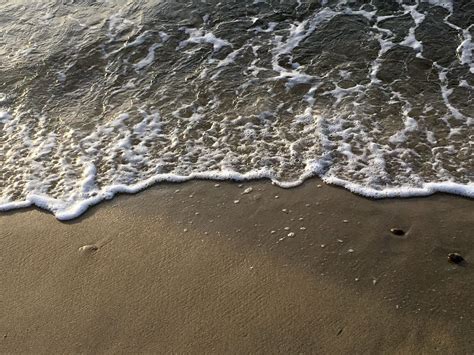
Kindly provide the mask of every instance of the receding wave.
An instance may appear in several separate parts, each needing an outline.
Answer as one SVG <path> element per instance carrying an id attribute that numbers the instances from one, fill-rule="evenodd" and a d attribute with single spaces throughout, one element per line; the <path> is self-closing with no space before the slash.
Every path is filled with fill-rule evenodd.
<path id="1" fill-rule="evenodd" d="M 90 206 L 121 192 L 135 192 L 160 181 L 182 181 L 195 178 L 236 180 L 266 178 L 283 187 L 293 187 L 313 175 L 371 198 L 423 195 L 441 191 L 474 198 L 473 118 L 474 114 L 474 3 L 470 1 L 394 1 L 270 1 L 150 1 L 23 1 L 0 4 L 0 210 L 36 205 L 51 211 L 60 219 L 75 218 Z"/>

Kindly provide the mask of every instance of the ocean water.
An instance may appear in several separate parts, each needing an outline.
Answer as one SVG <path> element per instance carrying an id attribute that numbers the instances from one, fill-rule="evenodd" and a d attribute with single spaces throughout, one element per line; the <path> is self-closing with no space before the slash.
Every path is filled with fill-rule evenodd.
<path id="1" fill-rule="evenodd" d="M 266 177 L 282 187 L 295 187 L 311 176 L 318 176 L 328 183 L 340 185 L 356 193 L 375 198 L 426 195 L 440 191 L 474 198 L 474 38 L 474 2 L 470 0 L 219 0 L 134 0 L 4 0 L 0 4 L 0 211 L 34 205 L 50 210 L 58 219 L 70 219 L 119 192 L 133 193 L 162 181 L 183 181 L 195 178 L 246 180 Z"/>

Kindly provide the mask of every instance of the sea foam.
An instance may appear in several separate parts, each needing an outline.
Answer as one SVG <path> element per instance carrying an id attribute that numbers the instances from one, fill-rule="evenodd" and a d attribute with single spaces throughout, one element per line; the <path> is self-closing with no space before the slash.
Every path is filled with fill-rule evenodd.
<path id="1" fill-rule="evenodd" d="M 74 219 L 90 207 L 121 193 L 135 193 L 159 182 L 180 182 L 196 179 L 245 181 L 264 178 L 283 188 L 296 187 L 312 176 L 370 198 L 424 196 L 439 192 L 474 198 L 472 136 L 474 111 L 473 26 L 455 2 L 430 0 L 415 4 L 398 3 L 396 9 L 345 1 L 275 3 L 261 0 L 251 4 L 203 3 L 195 7 L 173 2 L 145 3 L 140 7 L 101 3 L 99 12 L 78 4 L 58 4 L 52 1 L 39 4 L 28 23 L 15 20 L 19 13 L 31 11 L 19 4 L 4 5 L 6 45 L 0 49 L 1 62 L 0 73 L 6 79 L 0 94 L 0 211 L 35 205 L 52 212 L 60 220 Z"/>

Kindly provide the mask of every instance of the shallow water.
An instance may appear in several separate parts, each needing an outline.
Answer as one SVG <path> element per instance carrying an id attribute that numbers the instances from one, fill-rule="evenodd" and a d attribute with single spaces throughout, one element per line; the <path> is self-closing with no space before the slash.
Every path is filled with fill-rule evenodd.
<path id="1" fill-rule="evenodd" d="M 117 192 L 134 192 L 160 181 L 181 181 L 193 178 L 234 179 L 268 178 L 284 187 L 295 186 L 314 175 L 369 197 L 386 197 L 424 195 L 439 191 L 474 197 L 473 125 L 474 121 L 474 3 L 470 1 L 380 1 L 262 1 L 105 1 L 45 1 L 8 0 L 0 8 L 0 211 L 34 204 L 52 211 L 58 218 L 69 219 Z"/>

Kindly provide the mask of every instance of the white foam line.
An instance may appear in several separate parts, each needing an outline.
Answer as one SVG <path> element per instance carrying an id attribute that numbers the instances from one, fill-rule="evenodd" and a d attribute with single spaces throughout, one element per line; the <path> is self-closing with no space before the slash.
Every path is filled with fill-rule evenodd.
<path id="1" fill-rule="evenodd" d="M 325 183 L 341 186 L 354 193 L 367 197 L 376 199 L 391 198 L 404 198 L 428 196 L 437 193 L 444 193 L 453 194 L 470 198 L 474 198 L 474 183 L 469 183 L 465 185 L 448 181 L 444 182 L 430 183 L 424 183 L 421 187 L 403 186 L 395 188 L 387 188 L 383 190 L 379 190 L 359 185 L 356 183 L 348 181 L 332 176 L 330 177 L 323 177 L 322 179 Z"/>
<path id="2" fill-rule="evenodd" d="M 160 174 L 133 185 L 118 184 L 109 186 L 98 192 L 95 196 L 82 200 L 69 203 L 51 198 L 45 195 L 35 194 L 28 195 L 24 201 L 12 202 L 0 202 L 0 211 L 5 211 L 33 206 L 33 205 L 52 212 L 58 220 L 70 220 L 78 217 L 89 208 L 105 200 L 111 200 L 117 193 L 134 194 L 156 184 L 166 182 L 182 183 L 192 180 L 223 180 L 244 181 L 264 179 L 269 179 L 273 184 L 283 188 L 292 188 L 300 185 L 309 178 L 320 175 L 316 171 L 323 169 L 324 164 L 315 162 L 308 164 L 304 174 L 296 181 L 284 182 L 276 180 L 268 170 L 263 170 L 242 174 L 232 171 L 218 171 L 203 173 L 194 173 L 187 176 L 171 174 Z M 380 190 L 364 186 L 332 176 L 319 176 L 323 181 L 329 184 L 341 186 L 354 193 L 367 197 L 378 199 L 384 198 L 426 196 L 439 192 L 459 195 L 465 197 L 474 198 L 474 183 L 469 183 L 465 185 L 452 182 L 425 183 L 422 187 L 405 186 Z"/>

